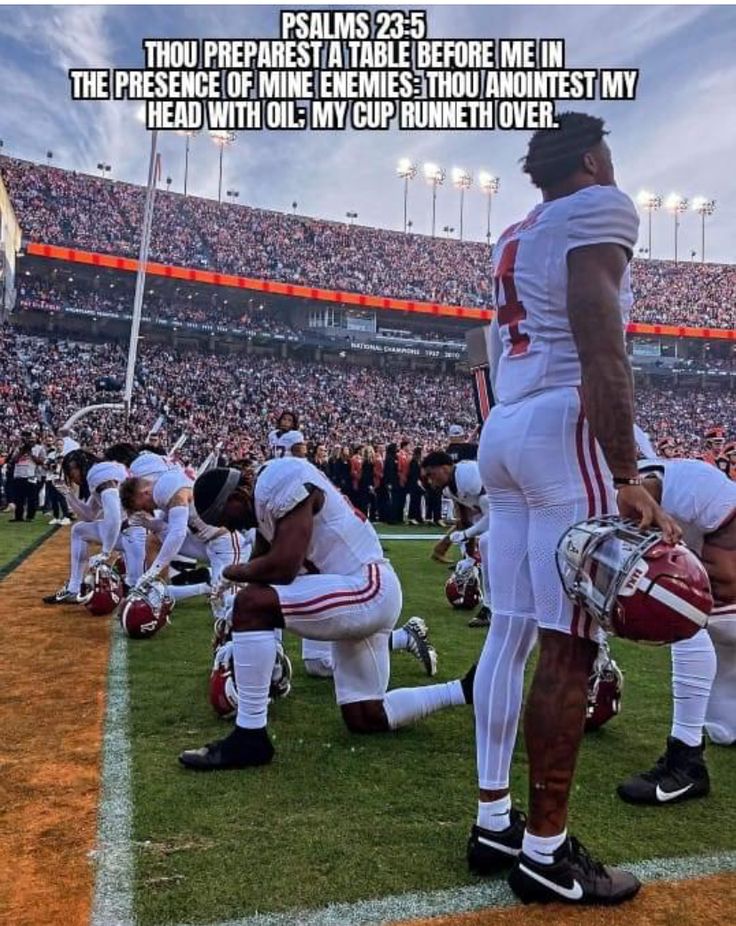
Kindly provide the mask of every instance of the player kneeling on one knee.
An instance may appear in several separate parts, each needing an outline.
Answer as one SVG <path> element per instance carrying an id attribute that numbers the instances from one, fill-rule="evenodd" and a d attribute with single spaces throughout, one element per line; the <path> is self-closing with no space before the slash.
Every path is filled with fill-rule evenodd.
<path id="1" fill-rule="evenodd" d="M 386 692 L 389 676 L 389 637 L 402 609 L 400 581 L 384 554 L 372 525 L 342 496 L 319 470 L 301 458 L 284 458 L 271 461 L 255 472 L 216 468 L 200 476 L 194 486 L 194 503 L 198 514 L 206 523 L 234 530 L 255 527 L 259 537 L 251 562 L 226 568 L 223 576 L 234 583 L 248 583 L 238 592 L 233 613 L 233 660 L 238 699 L 236 726 L 230 737 L 180 755 L 180 761 L 187 767 L 202 770 L 243 767 L 270 762 L 274 750 L 266 732 L 269 688 L 275 648 L 274 628 L 283 628 L 303 638 L 333 643 L 335 693 L 348 729 L 361 733 L 383 732 L 403 726 L 440 708 L 470 703 L 473 679 Z"/>

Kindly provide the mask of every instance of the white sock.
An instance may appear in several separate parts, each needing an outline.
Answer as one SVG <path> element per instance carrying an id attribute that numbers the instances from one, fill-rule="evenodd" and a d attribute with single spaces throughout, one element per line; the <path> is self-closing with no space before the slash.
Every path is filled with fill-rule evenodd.
<path id="1" fill-rule="evenodd" d="M 689 746 L 699 746 L 702 739 L 703 731 L 711 690 L 716 673 L 716 656 L 713 644 L 707 630 L 701 630 L 689 639 L 673 644 L 671 648 L 673 704 L 673 718 L 671 735 Z"/>
<path id="2" fill-rule="evenodd" d="M 498 832 L 510 827 L 510 812 L 512 804 L 510 794 L 508 794 L 494 801 L 478 801 L 477 825 L 487 830 Z"/>
<path id="3" fill-rule="evenodd" d="M 276 649 L 276 640 L 273 630 L 258 631 L 232 632 L 234 672 L 238 696 L 238 704 L 236 726 L 249 729 L 258 729 L 266 727 L 269 690 L 274 664 Z"/>
<path id="4" fill-rule="evenodd" d="M 476 736 L 476 756 L 479 788 L 483 790 L 504 790 L 508 788 L 511 763 L 517 735 L 522 702 L 525 665 L 536 641 L 536 621 L 530 617 L 495 614 L 479 660 L 474 683 L 474 705 Z"/>
<path id="5" fill-rule="evenodd" d="M 456 680 L 446 683 L 413 688 L 396 689 L 388 692 L 384 695 L 383 705 L 390 728 L 396 729 L 423 718 L 436 711 L 448 707 L 466 705 L 461 683 Z"/>
<path id="6" fill-rule="evenodd" d="M 392 631 L 390 639 L 391 642 L 390 649 L 394 651 L 406 650 L 409 642 L 409 634 L 405 629 L 402 628 Z"/>
<path id="7" fill-rule="evenodd" d="M 567 837 L 567 830 L 565 829 L 561 834 L 550 837 L 542 837 L 532 834 L 526 829 L 524 833 L 522 845 L 522 853 L 539 864 L 548 865 L 554 864 L 553 853 L 563 844 Z"/>
<path id="8" fill-rule="evenodd" d="M 81 584 L 88 561 L 88 542 L 80 536 L 80 532 L 72 529 L 71 540 L 71 574 L 66 588 L 71 592 L 76 594 L 80 592 Z"/>
<path id="9" fill-rule="evenodd" d="M 717 660 L 717 668 L 706 713 L 705 727 L 711 741 L 723 745 L 732 745 L 736 740 L 736 603 L 729 606 L 716 606 L 709 619 L 708 632 L 714 644 Z"/>
<path id="10" fill-rule="evenodd" d="M 167 585 L 167 593 L 174 601 L 182 601 L 194 597 L 208 595 L 211 591 L 211 587 L 206 583 L 199 583 L 199 584 L 179 586 L 171 585 Z"/>

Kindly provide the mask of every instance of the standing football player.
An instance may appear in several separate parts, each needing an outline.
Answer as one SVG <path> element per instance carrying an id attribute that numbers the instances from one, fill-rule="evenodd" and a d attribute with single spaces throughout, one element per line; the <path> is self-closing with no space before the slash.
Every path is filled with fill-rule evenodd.
<path id="1" fill-rule="evenodd" d="M 238 701 L 236 725 L 231 735 L 201 748 L 185 751 L 179 756 L 181 764 L 194 770 L 214 770 L 262 765 L 270 762 L 275 752 L 267 732 L 268 695 L 275 648 L 274 628 L 283 628 L 301 637 L 328 641 L 333 644 L 335 694 L 347 728 L 356 733 L 382 733 L 402 727 L 442 708 L 471 703 L 473 670 L 462 681 L 387 691 L 390 660 L 388 638 L 401 612 L 402 594 L 399 580 L 384 554 L 374 528 L 314 465 L 297 458 L 284 456 L 250 473 L 218 468 L 201 475 L 194 485 L 194 503 L 199 517 L 210 525 L 236 529 L 255 528 L 270 548 L 247 564 L 225 568 L 224 577 L 236 583 L 248 583 L 237 592 L 232 623 L 234 670 Z"/>
<path id="2" fill-rule="evenodd" d="M 497 402 L 483 428 L 479 452 L 480 472 L 489 497 L 490 590 L 493 619 L 477 672 L 474 689 L 479 793 L 478 813 L 467 850 L 471 868 L 484 872 L 513 863 L 508 883 L 523 901 L 617 904 L 635 895 L 641 885 L 632 873 L 595 862 L 584 847 L 567 833 L 568 801 L 585 720 L 588 678 L 597 652 L 600 627 L 567 598 L 554 565 L 558 538 L 575 522 L 615 511 L 642 524 L 662 527 L 666 542 L 677 541 L 680 531 L 641 485 L 634 436 L 632 375 L 625 348 L 624 329 L 632 299 L 628 267 L 638 235 L 638 215 L 630 199 L 617 188 L 602 120 L 578 112 L 559 115 L 557 129 L 536 131 L 530 142 L 523 169 L 542 193 L 542 203 L 500 236 L 493 253 L 494 292 L 501 349 L 493 387 Z M 529 763 L 529 819 L 510 805 L 509 772 L 520 712 L 525 665 L 538 633 L 539 659 L 527 699 L 524 730 Z"/>

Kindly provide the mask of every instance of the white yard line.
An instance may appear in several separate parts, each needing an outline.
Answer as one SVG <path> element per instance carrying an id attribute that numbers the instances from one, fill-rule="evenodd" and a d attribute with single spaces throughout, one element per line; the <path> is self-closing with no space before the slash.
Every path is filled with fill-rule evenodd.
<path id="1" fill-rule="evenodd" d="M 296 910 L 278 914 L 256 914 L 240 919 L 221 922 L 216 926 L 378 926 L 399 921 L 456 914 L 484 909 L 514 906 L 517 902 L 504 880 L 493 880 L 480 884 L 439 891 L 411 893 L 348 904 L 335 904 L 319 910 Z M 736 870 L 736 851 L 705 857 L 652 859 L 626 866 L 646 883 L 661 881 L 679 881 L 723 872 Z"/>
<path id="2" fill-rule="evenodd" d="M 127 654 L 127 639 L 115 621 L 111 644 L 103 750 L 101 797 L 96 850 L 93 854 L 97 867 L 91 926 L 134 926 L 133 897 L 134 864 L 132 838 L 132 805 Z M 315 910 L 298 909 L 282 913 L 257 913 L 240 919 L 221 922 L 217 926 L 377 926 L 398 921 L 512 906 L 517 903 L 503 879 L 444 890 L 408 893 L 352 903 L 341 903 Z M 645 860 L 627 866 L 645 882 L 686 880 L 736 869 L 736 851 L 709 856 Z"/>
<path id="3" fill-rule="evenodd" d="M 101 792 L 96 849 L 93 854 L 97 867 L 91 921 L 91 926 L 130 926 L 134 923 L 133 910 L 133 883 L 134 871 L 132 841 L 132 806 L 130 745 L 129 732 L 129 699 L 127 653 L 127 640 L 117 620 L 114 620 L 110 648 L 101 778 Z"/>

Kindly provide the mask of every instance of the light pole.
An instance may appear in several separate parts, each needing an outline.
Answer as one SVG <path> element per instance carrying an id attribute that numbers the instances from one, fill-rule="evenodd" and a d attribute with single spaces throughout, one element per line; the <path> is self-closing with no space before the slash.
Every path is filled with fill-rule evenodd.
<path id="1" fill-rule="evenodd" d="M 171 176 L 167 176 L 166 179 L 167 192 L 170 192 L 172 180 Z"/>
<path id="2" fill-rule="evenodd" d="M 47 161 L 50 166 L 54 156 L 52 150 L 47 150 L 46 155 Z"/>
<path id="3" fill-rule="evenodd" d="M 641 191 L 637 197 L 638 204 L 648 211 L 648 259 L 652 259 L 652 214 L 660 208 L 662 204 L 661 196 L 647 191 Z"/>
<path id="4" fill-rule="evenodd" d="M 486 235 L 487 243 L 490 248 L 491 242 L 491 218 L 493 197 L 498 193 L 500 185 L 500 178 L 486 171 L 481 171 L 478 176 L 479 184 L 481 190 L 487 197 L 487 228 Z"/>
<path id="5" fill-rule="evenodd" d="M 687 199 L 679 194 L 675 193 L 671 193 L 667 198 L 665 202 L 665 207 L 674 214 L 674 261 L 676 265 L 678 261 L 678 236 L 680 220 L 680 215 L 687 211 L 689 203 Z"/>
<path id="6" fill-rule="evenodd" d="M 298 206 L 298 202 L 294 200 L 291 204 L 293 214 L 297 214 L 296 213 Z"/>
<path id="7" fill-rule="evenodd" d="M 229 147 L 234 143 L 235 137 L 235 133 L 227 130 L 210 130 L 210 136 L 214 144 L 219 147 L 219 169 L 218 192 L 218 203 L 221 203 L 222 187 L 223 157 L 225 148 Z"/>
<path id="8" fill-rule="evenodd" d="M 346 211 L 346 217 L 349 221 L 350 225 L 353 225 L 355 220 L 358 218 L 358 213 L 354 211 Z"/>
<path id="9" fill-rule="evenodd" d="M 432 212 L 431 235 L 434 239 L 436 224 L 436 207 L 437 191 L 438 187 L 442 185 L 446 176 L 445 170 L 434 163 L 428 162 L 423 165 L 423 170 L 426 181 L 432 186 Z"/>
<path id="10" fill-rule="evenodd" d="M 713 214 L 716 206 L 716 201 L 702 196 L 699 196 L 692 199 L 692 209 L 701 216 L 701 262 L 704 262 L 705 254 L 705 217 Z"/>
<path id="11" fill-rule="evenodd" d="M 454 227 L 448 226 L 450 225 L 445 225 L 443 228 L 443 232 L 447 235 L 445 236 L 449 238 L 451 234 L 453 234 L 455 230 Z"/>
<path id="12" fill-rule="evenodd" d="M 460 192 L 459 236 L 459 240 L 463 241 L 463 226 L 464 198 L 465 192 L 471 187 L 473 180 L 472 174 L 464 168 L 453 168 L 452 173 L 452 181 L 454 185 Z"/>
<path id="13" fill-rule="evenodd" d="M 185 159 L 184 180 L 183 195 L 187 196 L 188 178 L 189 154 L 191 139 L 199 134 L 199 131 L 195 130 L 177 130 L 176 134 L 185 138 Z"/>
<path id="14" fill-rule="evenodd" d="M 226 196 L 231 199 L 233 203 L 239 198 L 239 190 L 226 190 Z"/>
<path id="15" fill-rule="evenodd" d="M 403 223 L 404 233 L 407 233 L 407 224 L 408 218 L 407 214 L 408 206 L 408 193 L 409 181 L 413 179 L 417 173 L 417 165 L 408 158 L 401 158 L 398 163 L 396 170 L 397 176 L 404 180 L 403 207 Z"/>
<path id="16" fill-rule="evenodd" d="M 97 162 L 97 169 L 99 169 L 101 173 L 101 177 L 105 177 L 107 173 L 111 172 L 111 165 L 107 164 L 103 162 Z"/>

